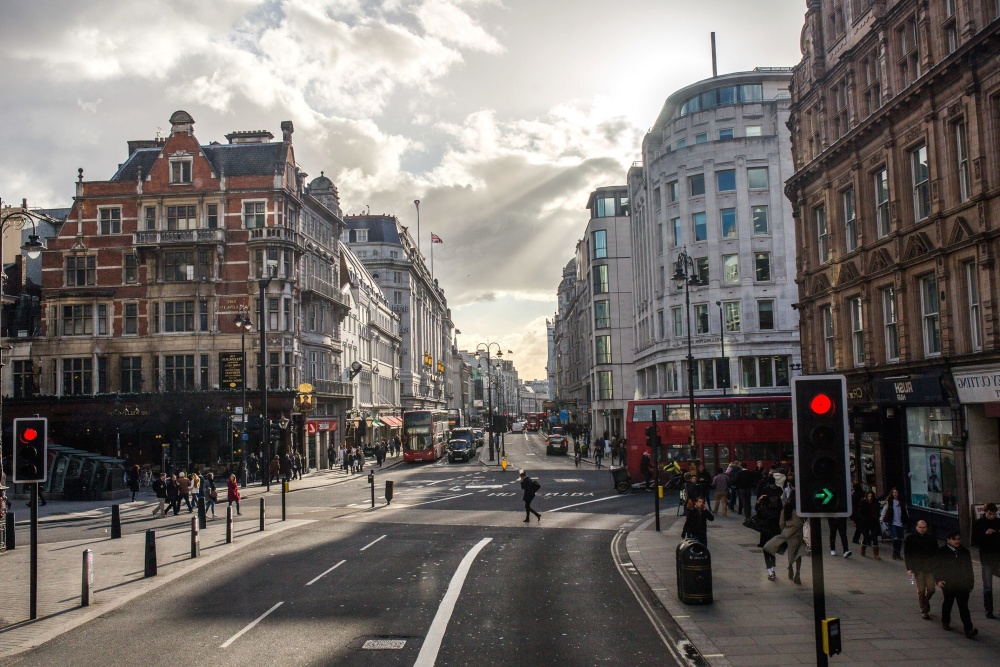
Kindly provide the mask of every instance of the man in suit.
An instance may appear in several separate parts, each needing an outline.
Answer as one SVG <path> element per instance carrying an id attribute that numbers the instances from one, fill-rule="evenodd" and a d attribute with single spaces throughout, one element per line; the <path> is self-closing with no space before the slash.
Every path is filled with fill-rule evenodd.
<path id="1" fill-rule="evenodd" d="M 950 620 L 953 603 L 957 603 L 966 638 L 972 639 L 979 631 L 973 626 L 968 604 L 970 594 L 974 585 L 974 575 L 971 554 L 961 543 L 960 531 L 952 531 L 948 534 L 946 544 L 939 549 L 934 566 L 934 575 L 937 586 L 943 591 L 942 618 L 942 626 L 946 631 L 951 629 Z"/>

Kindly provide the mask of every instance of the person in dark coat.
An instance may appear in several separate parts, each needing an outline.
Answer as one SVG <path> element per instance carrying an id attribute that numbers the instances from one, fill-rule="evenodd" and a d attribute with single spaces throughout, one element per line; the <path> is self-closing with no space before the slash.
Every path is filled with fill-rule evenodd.
<path id="1" fill-rule="evenodd" d="M 138 493 L 140 486 L 139 482 L 140 470 L 138 465 L 134 463 L 129 472 L 128 486 L 131 492 L 131 502 L 136 502 L 136 494 Z"/>
<path id="2" fill-rule="evenodd" d="M 166 481 L 166 502 L 168 509 L 172 509 L 173 513 L 175 516 L 179 514 L 181 500 L 176 475 L 171 475 Z"/>
<path id="3" fill-rule="evenodd" d="M 946 544 L 939 549 L 934 564 L 934 575 L 937 586 L 943 590 L 942 618 L 942 627 L 946 630 L 950 630 L 951 611 L 953 603 L 957 603 L 966 638 L 972 639 L 979 631 L 973 626 L 968 605 L 969 597 L 974 585 L 974 575 L 970 551 L 961 545 L 961 536 L 959 531 L 951 531 L 948 535 Z"/>
<path id="4" fill-rule="evenodd" d="M 779 521 L 782 510 L 782 505 L 781 501 L 782 491 L 775 483 L 772 476 L 767 486 L 763 487 L 757 497 L 756 506 L 757 523 L 760 530 L 760 537 L 758 546 L 762 548 L 773 538 L 781 533 Z M 776 577 L 775 570 L 776 556 L 765 550 L 763 553 L 769 580 L 774 581 Z"/>
<path id="5" fill-rule="evenodd" d="M 714 516 L 707 504 L 705 498 L 699 497 L 696 501 L 693 509 L 689 510 L 682 531 L 682 538 L 688 538 L 695 539 L 707 547 L 707 523 L 714 520 Z"/>
<path id="6" fill-rule="evenodd" d="M 747 469 L 741 469 L 737 475 L 736 480 L 737 491 L 741 510 L 746 519 L 751 516 L 751 495 L 756 484 L 754 472 Z"/>
<path id="7" fill-rule="evenodd" d="M 939 546 L 936 538 L 928 532 L 928 523 L 924 520 L 918 520 L 915 526 L 915 532 L 909 535 L 905 539 L 904 553 L 907 572 L 917 588 L 918 602 L 922 617 L 927 620 L 931 619 L 929 602 L 934 593 L 936 585 L 933 572 L 933 564 L 937 554 Z"/>
<path id="8" fill-rule="evenodd" d="M 152 513 L 154 517 L 158 514 L 164 518 L 166 515 L 166 476 L 164 472 L 160 472 L 159 477 L 152 482 L 151 487 L 158 501 L 158 506 L 154 509 Z"/>
<path id="9" fill-rule="evenodd" d="M 640 462 L 640 471 L 645 478 L 645 489 L 649 490 L 652 484 L 653 476 L 653 466 L 649 452 L 644 452 Z"/>
<path id="10" fill-rule="evenodd" d="M 520 485 L 524 492 L 523 498 L 526 514 L 524 522 L 529 522 L 531 513 L 535 515 L 537 520 L 540 521 L 540 514 L 531 507 L 531 504 L 536 495 L 537 487 L 537 483 L 528 476 L 524 470 L 519 470 Z"/>
<path id="11" fill-rule="evenodd" d="M 861 502 L 857 511 L 856 521 L 862 532 L 863 540 L 861 551 L 862 557 L 866 556 L 867 547 L 872 546 L 874 560 L 880 560 L 879 549 L 880 521 L 880 504 L 873 491 L 868 491 Z"/>
<path id="12" fill-rule="evenodd" d="M 987 619 L 995 619 L 992 583 L 993 577 L 1000 577 L 1000 520 L 997 516 L 997 505 L 989 502 L 984 509 L 984 516 L 975 521 L 972 528 L 973 542 L 979 546 L 985 610 Z"/>

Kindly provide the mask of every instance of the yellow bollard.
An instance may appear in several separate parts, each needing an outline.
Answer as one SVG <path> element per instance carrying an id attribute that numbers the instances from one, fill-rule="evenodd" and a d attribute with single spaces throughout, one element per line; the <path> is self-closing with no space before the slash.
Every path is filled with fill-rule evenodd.
<path id="1" fill-rule="evenodd" d="M 288 480 L 284 480 L 282 484 L 284 493 L 288 493 L 290 489 L 290 484 Z"/>
<path id="2" fill-rule="evenodd" d="M 659 497 L 660 499 L 664 498 L 664 487 L 661 485 L 657 487 L 658 498 Z"/>
<path id="3" fill-rule="evenodd" d="M 504 472 L 507 468 L 508 464 L 506 457 L 502 457 L 501 460 L 501 465 Z"/>

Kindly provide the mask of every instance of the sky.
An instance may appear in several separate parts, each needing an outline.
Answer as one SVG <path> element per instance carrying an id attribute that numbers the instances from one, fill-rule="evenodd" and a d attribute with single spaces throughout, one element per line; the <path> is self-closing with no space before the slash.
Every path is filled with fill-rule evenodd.
<path id="1" fill-rule="evenodd" d="M 5 46 L 0 52 L 0 86 L 4 100 L 0 137 L 0 194 L 5 202 L 26 199 L 31 207 L 69 207 L 79 167 L 87 180 L 108 180 L 127 156 L 126 141 L 169 133 L 171 113 L 182 108 L 194 116 L 196 137 L 205 145 L 232 131 L 266 129 L 281 138 L 280 121 L 293 120 L 295 159 L 312 178 L 323 172 L 337 184 L 344 213 L 394 214 L 416 234 L 415 198 L 420 200 L 421 247 L 429 258 L 432 231 L 444 241 L 434 247 L 434 272 L 444 289 L 463 350 L 491 341 L 510 351 L 522 380 L 546 377 L 546 320 L 555 317 L 557 284 L 590 217 L 584 206 L 596 187 L 625 184 L 627 167 L 640 158 L 642 139 L 671 92 L 711 76 L 710 32 L 716 31 L 719 73 L 798 64 L 805 0 L 714 0 L 698 3 L 679 0 L 123 0 L 0 0 Z"/>

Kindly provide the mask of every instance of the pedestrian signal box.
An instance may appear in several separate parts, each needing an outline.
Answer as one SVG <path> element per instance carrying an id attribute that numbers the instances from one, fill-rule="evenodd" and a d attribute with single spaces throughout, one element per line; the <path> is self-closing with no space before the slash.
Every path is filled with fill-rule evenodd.
<path id="1" fill-rule="evenodd" d="M 793 425 L 796 508 L 801 517 L 848 517 L 851 513 L 850 462 L 849 458 L 846 378 L 840 375 L 799 376 L 792 380 Z"/>
<path id="2" fill-rule="evenodd" d="M 13 448 L 13 481 L 17 483 L 32 483 L 45 482 L 47 478 L 47 418 L 39 418 L 18 418 L 13 421 L 13 427 L 15 442 Z"/>
<path id="3" fill-rule="evenodd" d="M 841 641 L 840 622 L 839 618 L 826 618 L 821 621 L 821 625 L 823 645 L 823 652 L 828 656 L 836 655 L 841 653 Z"/>

